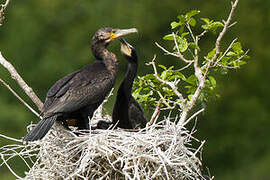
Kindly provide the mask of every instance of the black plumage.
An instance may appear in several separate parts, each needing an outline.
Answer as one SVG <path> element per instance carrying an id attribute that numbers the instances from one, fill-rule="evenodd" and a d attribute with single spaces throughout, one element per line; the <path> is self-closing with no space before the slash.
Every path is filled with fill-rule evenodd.
<path id="1" fill-rule="evenodd" d="M 123 30 L 108 28 L 101 28 L 94 35 L 91 42 L 91 48 L 96 60 L 95 62 L 77 71 L 70 74 L 59 80 L 52 86 L 48 92 L 41 114 L 43 118 L 24 138 L 25 141 L 34 141 L 43 138 L 52 126 L 56 120 L 61 122 L 67 127 L 66 119 L 71 118 L 76 118 L 76 126 L 80 129 L 89 129 L 89 118 L 91 119 L 94 112 L 102 102 L 107 94 L 108 94 L 114 85 L 118 67 L 117 59 L 114 54 L 106 49 L 107 46 L 112 40 L 124 35 L 137 32 L 136 28 Z"/>
<path id="2" fill-rule="evenodd" d="M 136 101 L 132 95 L 132 89 L 134 78 L 135 78 L 137 74 L 138 64 L 138 59 L 137 54 L 134 48 L 123 39 L 120 39 L 121 43 L 121 51 L 122 53 L 125 57 L 128 63 L 127 73 L 126 73 L 125 77 L 120 86 L 117 92 L 117 98 L 114 106 L 113 113 L 113 123 L 118 125 L 116 126 L 118 127 L 127 129 L 144 128 L 146 125 L 147 121 L 144 115 L 143 109 L 142 108 L 138 102 Z"/>

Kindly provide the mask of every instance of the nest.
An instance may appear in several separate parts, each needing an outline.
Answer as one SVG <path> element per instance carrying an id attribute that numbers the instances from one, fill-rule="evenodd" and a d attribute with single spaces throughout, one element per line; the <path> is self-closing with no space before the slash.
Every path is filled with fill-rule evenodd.
<path id="1" fill-rule="evenodd" d="M 107 130 L 91 130 L 88 132 L 80 132 L 81 135 L 77 136 L 71 132 L 64 129 L 57 125 L 45 136 L 42 140 L 21 145 L 11 145 L 3 151 L 3 146 L 0 151 L 2 159 L 7 158 L 3 161 L 7 165 L 8 157 L 20 156 L 29 168 L 29 170 L 23 179 L 106 179 L 199 179 L 205 179 L 201 174 L 201 161 L 197 156 L 201 150 L 203 143 L 196 149 L 192 148 L 191 143 L 196 139 L 192 137 L 192 133 L 183 127 L 177 125 L 169 120 L 171 118 L 167 118 L 162 121 L 135 132 L 131 132 L 121 129 L 117 129 L 113 127 Z M 95 114 L 94 119 L 97 120 L 101 118 L 109 119 L 109 116 L 101 117 Z M 13 147 L 13 152 L 7 149 Z"/>

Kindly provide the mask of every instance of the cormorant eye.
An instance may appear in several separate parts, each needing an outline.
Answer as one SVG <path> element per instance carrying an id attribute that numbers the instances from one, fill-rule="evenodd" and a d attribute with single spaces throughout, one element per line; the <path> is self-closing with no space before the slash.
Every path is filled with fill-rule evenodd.
<path id="1" fill-rule="evenodd" d="M 112 32 L 112 28 L 107 28 L 108 33 L 109 32 Z"/>

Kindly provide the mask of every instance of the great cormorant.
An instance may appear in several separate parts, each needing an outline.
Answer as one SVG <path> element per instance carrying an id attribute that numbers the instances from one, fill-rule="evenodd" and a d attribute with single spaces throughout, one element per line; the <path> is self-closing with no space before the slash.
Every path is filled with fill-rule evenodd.
<path id="1" fill-rule="evenodd" d="M 121 52 L 125 57 L 128 63 L 128 67 L 127 72 L 124 79 L 121 84 L 117 92 L 117 98 L 114 106 L 113 113 L 113 124 L 117 124 L 117 128 L 118 127 L 126 129 L 145 128 L 147 121 L 144 115 L 143 109 L 142 108 L 139 103 L 135 100 L 131 93 L 132 93 L 132 87 L 134 79 L 135 78 L 137 74 L 138 64 L 138 59 L 137 54 L 134 48 L 124 40 L 125 39 L 120 38 L 121 44 Z"/>
<path id="2" fill-rule="evenodd" d="M 91 41 L 91 46 L 92 52 L 97 61 L 83 68 L 64 77 L 56 82 L 49 90 L 41 113 L 43 119 L 25 136 L 23 140 L 28 141 L 34 141 L 43 138 L 51 128 L 55 121 L 62 121 L 67 128 L 67 123 L 64 119 L 71 118 L 76 118 L 79 129 L 89 129 L 89 122 L 88 115 L 91 120 L 94 112 L 102 102 L 107 94 L 108 94 L 114 85 L 118 67 L 117 59 L 114 54 L 106 49 L 106 48 L 111 41 L 119 37 L 138 31 L 134 28 L 130 29 L 123 29 L 101 28 L 96 32 Z"/>

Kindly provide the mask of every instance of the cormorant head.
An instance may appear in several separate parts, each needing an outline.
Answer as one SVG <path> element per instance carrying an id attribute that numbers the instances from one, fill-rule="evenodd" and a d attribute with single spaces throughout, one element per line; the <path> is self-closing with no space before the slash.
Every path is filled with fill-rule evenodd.
<path id="1" fill-rule="evenodd" d="M 128 61 L 137 63 L 137 54 L 135 48 L 132 46 L 126 41 L 122 38 L 120 38 L 121 46 L 121 53 L 125 56 Z"/>
<path id="2" fill-rule="evenodd" d="M 98 30 L 95 34 L 92 39 L 92 45 L 98 43 L 102 44 L 106 46 L 107 45 L 113 40 L 119 38 L 117 37 L 125 36 L 125 35 L 133 33 L 138 32 L 136 28 L 126 29 L 115 29 L 107 27 L 108 28 L 102 28 Z"/>
<path id="3" fill-rule="evenodd" d="M 100 50 L 104 49 L 111 41 L 120 37 L 123 36 L 133 33 L 138 32 L 136 28 L 126 29 L 115 29 L 107 27 L 108 28 L 102 28 L 97 31 L 94 35 L 91 42 L 91 45 L 93 53 L 96 57 L 97 58 L 99 59 L 99 54 Z"/>

